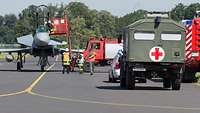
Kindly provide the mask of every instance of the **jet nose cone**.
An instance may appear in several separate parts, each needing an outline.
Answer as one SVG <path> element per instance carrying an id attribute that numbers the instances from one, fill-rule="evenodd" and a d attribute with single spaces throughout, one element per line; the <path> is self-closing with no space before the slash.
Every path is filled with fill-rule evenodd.
<path id="1" fill-rule="evenodd" d="M 39 33 L 36 33 L 35 37 L 36 45 L 40 46 L 44 46 L 48 45 L 48 44 L 50 40 L 49 33 L 43 32 Z"/>

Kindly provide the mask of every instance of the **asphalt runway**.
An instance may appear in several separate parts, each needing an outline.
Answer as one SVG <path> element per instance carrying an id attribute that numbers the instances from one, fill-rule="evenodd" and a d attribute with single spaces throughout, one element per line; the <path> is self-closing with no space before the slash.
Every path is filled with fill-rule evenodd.
<path id="1" fill-rule="evenodd" d="M 20 72 L 15 71 L 16 69 L 16 63 L 9 63 L 2 61 L 0 63 L 0 113 L 200 113 L 200 86 L 193 84 L 182 84 L 182 89 L 178 91 L 167 90 L 162 88 L 162 83 L 159 82 L 155 83 L 150 81 L 146 84 L 136 84 L 136 90 L 127 90 L 119 88 L 119 83 L 108 83 L 107 79 L 108 74 L 103 72 L 110 67 L 97 67 L 97 73 L 92 76 L 88 73 L 80 74 L 77 72 L 73 72 L 69 74 L 62 74 L 61 70 L 62 68 L 59 61 L 56 62 L 55 59 L 50 59 L 51 66 L 47 67 L 47 72 L 40 72 L 40 67 L 36 65 L 38 61 L 33 58 L 28 58 L 24 67 L 24 71 Z"/>

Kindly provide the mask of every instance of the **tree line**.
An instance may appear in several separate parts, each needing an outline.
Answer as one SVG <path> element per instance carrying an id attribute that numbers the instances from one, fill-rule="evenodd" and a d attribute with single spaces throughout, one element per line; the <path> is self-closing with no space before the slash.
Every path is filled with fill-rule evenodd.
<path id="1" fill-rule="evenodd" d="M 78 2 L 72 2 L 68 4 L 66 4 L 54 5 L 50 4 L 47 6 L 49 11 L 49 16 L 52 17 L 63 17 L 64 15 L 64 11 L 67 9 L 70 26 L 72 42 L 74 48 L 80 47 L 84 47 L 87 41 L 89 36 L 94 36 L 99 37 L 103 36 L 114 37 L 116 38 L 120 34 L 121 28 L 130 24 L 142 18 L 144 18 L 144 16 L 147 11 L 141 9 L 128 14 L 122 17 L 118 17 L 113 15 L 109 12 L 104 10 L 100 11 L 98 11 L 94 9 L 89 9 L 84 3 Z M 30 6 L 24 9 L 19 15 L 9 14 L 2 16 L 0 16 L 0 43 L 10 43 L 8 44 L 16 43 L 16 38 L 20 36 L 26 35 L 32 33 L 35 29 L 37 24 L 36 21 L 36 14 L 37 6 L 33 5 L 30 5 Z M 183 5 L 182 3 L 178 3 L 170 12 L 171 12 L 171 18 L 175 20 L 176 21 L 180 21 L 183 19 L 191 19 L 194 17 L 195 13 L 196 10 L 200 10 L 200 5 L 199 3 L 195 3 L 188 5 Z M 65 40 L 64 36 L 55 36 L 59 40 Z"/>

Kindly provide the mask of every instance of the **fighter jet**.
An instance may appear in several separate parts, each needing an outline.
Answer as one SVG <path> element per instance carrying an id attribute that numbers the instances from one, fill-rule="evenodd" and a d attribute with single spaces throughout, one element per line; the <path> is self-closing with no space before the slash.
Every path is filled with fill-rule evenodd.
<path id="1" fill-rule="evenodd" d="M 42 72 L 48 64 L 48 56 L 52 56 L 53 57 L 60 54 L 62 55 L 62 53 L 69 50 L 65 48 L 57 48 L 57 45 L 63 45 L 63 43 L 53 40 L 50 39 L 50 33 L 53 26 L 52 25 L 50 19 L 50 15 L 48 11 L 48 7 L 44 5 L 40 5 L 39 7 L 38 5 L 35 15 L 37 19 L 36 20 L 37 26 L 34 32 L 28 35 L 27 35 L 20 37 L 17 38 L 17 43 L 21 45 L 21 48 L 4 49 L 0 49 L 0 52 L 5 52 L 9 53 L 6 57 L 6 61 L 11 62 L 15 59 L 14 58 L 12 54 L 13 52 L 17 52 L 18 53 L 17 62 L 17 70 L 20 71 L 22 70 L 23 66 L 23 57 L 25 60 L 25 55 L 29 54 L 35 57 L 39 57 L 38 65 L 40 65 Z M 73 52 L 77 53 L 83 52 L 80 50 L 70 50 Z M 45 12 L 46 10 L 46 14 Z"/>
<path id="2" fill-rule="evenodd" d="M 7 52 L 9 53 L 6 57 L 6 61 L 10 62 L 14 60 L 14 58 L 12 54 L 11 54 L 12 52 L 16 52 L 18 53 L 17 62 L 17 70 L 20 71 L 23 67 L 23 57 L 27 54 L 29 54 L 35 57 L 39 57 L 38 65 L 42 66 L 41 67 L 42 72 L 46 66 L 49 64 L 48 61 L 48 56 L 52 56 L 53 57 L 59 54 L 63 54 L 61 53 L 67 50 L 63 48 L 59 48 L 55 47 L 58 45 L 62 45 L 62 43 L 60 42 L 54 41 L 56 40 L 51 40 L 50 37 L 48 30 L 45 25 L 42 25 L 38 26 L 38 27 L 33 34 L 28 35 L 17 38 L 17 43 L 21 45 L 22 48 L 4 49 L 0 49 L 0 52 Z"/>

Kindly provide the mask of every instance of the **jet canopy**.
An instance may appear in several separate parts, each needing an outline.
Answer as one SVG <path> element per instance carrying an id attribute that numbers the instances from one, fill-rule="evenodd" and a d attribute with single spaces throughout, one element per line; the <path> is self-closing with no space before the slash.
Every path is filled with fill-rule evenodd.
<path id="1" fill-rule="evenodd" d="M 41 25 L 36 29 L 36 33 L 41 32 L 48 32 L 47 28 L 43 25 Z"/>

